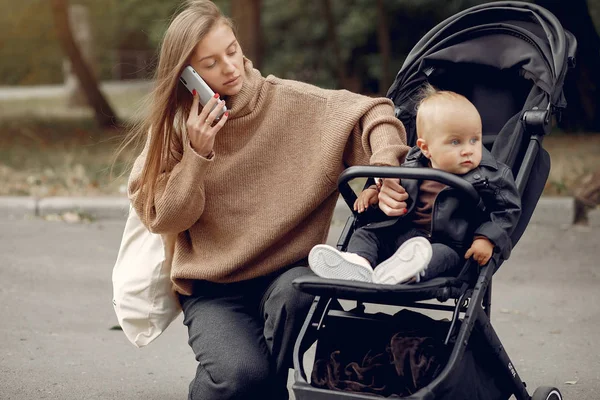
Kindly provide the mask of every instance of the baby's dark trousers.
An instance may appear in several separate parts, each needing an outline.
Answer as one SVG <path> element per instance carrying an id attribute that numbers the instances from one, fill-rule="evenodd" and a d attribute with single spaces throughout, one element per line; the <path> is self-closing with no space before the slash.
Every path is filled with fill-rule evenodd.
<path id="1" fill-rule="evenodd" d="M 373 229 L 367 226 L 357 229 L 353 234 L 345 251 L 355 253 L 367 259 L 374 268 L 380 263 L 391 257 L 398 248 L 406 241 L 411 238 L 419 236 L 428 238 L 426 234 L 422 231 L 406 224 L 396 224 L 389 227 Z M 430 240 L 432 247 L 432 258 L 425 272 L 425 275 L 421 277 L 421 281 L 428 280 L 438 276 L 451 275 L 456 274 L 462 265 L 461 258 L 457 252 L 447 245 Z"/>

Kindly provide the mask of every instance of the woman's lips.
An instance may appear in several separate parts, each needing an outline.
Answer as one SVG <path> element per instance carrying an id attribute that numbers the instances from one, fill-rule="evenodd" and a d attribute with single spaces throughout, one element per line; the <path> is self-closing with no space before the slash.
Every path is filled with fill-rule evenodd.
<path id="1" fill-rule="evenodd" d="M 239 76 L 231 80 L 224 83 L 225 86 L 234 85 L 236 84 L 239 78 Z"/>

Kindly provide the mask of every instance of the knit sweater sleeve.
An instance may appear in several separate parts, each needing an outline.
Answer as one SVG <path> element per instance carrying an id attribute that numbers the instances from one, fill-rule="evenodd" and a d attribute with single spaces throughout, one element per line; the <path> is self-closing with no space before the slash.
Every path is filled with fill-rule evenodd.
<path id="1" fill-rule="evenodd" d="M 343 136 L 344 146 L 342 162 L 345 166 L 360 165 L 381 165 L 398 166 L 404 159 L 410 148 L 406 144 L 406 133 L 402 122 L 394 116 L 394 105 L 391 100 L 386 98 L 372 98 L 343 90 L 334 92 L 329 100 L 329 105 L 328 115 L 334 117 L 334 129 L 341 133 L 347 128 L 347 133 Z M 330 138 L 328 140 L 338 140 L 343 138 Z"/>
<path id="2" fill-rule="evenodd" d="M 170 154 L 167 166 L 158 176 L 150 209 L 146 211 L 145 205 L 148 194 L 145 186 L 141 185 L 141 176 L 148 149 L 148 143 L 136 160 L 129 178 L 128 191 L 130 200 L 141 220 L 151 232 L 163 234 L 183 232 L 191 227 L 200 217 L 203 212 L 205 199 L 203 182 L 208 167 L 213 161 L 197 154 L 192 148 L 188 139 L 183 143 L 179 139 Z"/>
<path id="3" fill-rule="evenodd" d="M 369 164 L 376 165 L 385 165 L 398 166 L 404 159 L 410 148 L 406 144 L 406 134 L 405 129 L 400 120 L 395 117 L 393 105 L 390 99 L 374 99 L 372 107 L 366 112 L 355 126 L 354 131 L 349 142 L 349 149 L 352 151 L 347 152 L 346 163 L 350 165 L 360 164 L 364 164 L 358 155 L 364 154 L 365 150 L 370 153 Z"/>

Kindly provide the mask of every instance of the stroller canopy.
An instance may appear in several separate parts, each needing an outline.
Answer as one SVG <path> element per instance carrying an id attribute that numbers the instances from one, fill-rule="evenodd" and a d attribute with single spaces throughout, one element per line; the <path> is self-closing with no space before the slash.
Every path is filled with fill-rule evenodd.
<path id="1" fill-rule="evenodd" d="M 475 6 L 446 19 L 428 32 L 412 49 L 386 95 L 394 102 L 396 115 L 405 126 L 407 143 L 412 146 L 416 144 L 416 108 L 419 102 L 419 90 L 427 82 L 440 89 L 458 92 L 467 97 L 479 111 L 482 121 L 483 144 L 490 150 L 495 158 L 511 168 L 522 196 L 523 211 L 519 224 L 512 235 L 513 243 L 517 242 L 530 218 L 549 174 L 550 162 L 548 153 L 542 148 L 529 168 L 521 169 L 529 143 L 529 138 L 538 128 L 548 132 L 552 115 L 567 105 L 562 91 L 565 75 L 575 61 L 576 41 L 573 35 L 564 29 L 554 15 L 547 10 L 534 4 L 515 1 L 500 1 Z M 525 115 L 537 115 L 535 130 L 532 120 L 526 121 Z"/>
<path id="2" fill-rule="evenodd" d="M 450 17 L 433 28 L 416 44 L 406 59 L 387 95 L 396 104 L 403 104 L 412 91 L 424 79 L 423 74 L 427 76 L 438 67 L 451 63 L 472 64 L 492 67 L 501 70 L 518 68 L 523 77 L 532 81 L 542 90 L 549 95 L 549 102 L 556 107 L 565 107 L 566 103 L 562 91 L 563 82 L 568 66 L 574 63 L 576 44 L 575 38 L 568 32 L 564 30 L 556 17 L 545 9 L 534 4 L 510 1 L 502 1 L 476 6 Z"/>

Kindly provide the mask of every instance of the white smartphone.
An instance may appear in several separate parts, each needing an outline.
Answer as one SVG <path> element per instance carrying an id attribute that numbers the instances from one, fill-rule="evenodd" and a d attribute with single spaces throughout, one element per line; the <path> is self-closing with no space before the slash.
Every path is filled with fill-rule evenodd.
<path id="1" fill-rule="evenodd" d="M 215 93 L 213 91 L 200 76 L 191 66 L 187 66 L 183 71 L 179 79 L 190 92 L 193 93 L 194 88 L 199 95 L 199 99 L 200 103 L 203 107 L 207 104 L 210 99 L 214 97 Z M 218 121 L 223 114 L 227 109 L 224 104 L 216 118 Z"/>

